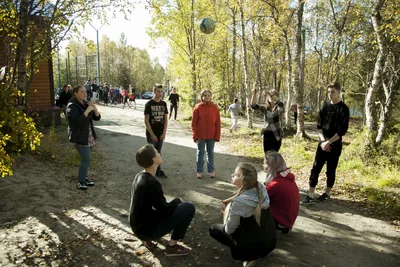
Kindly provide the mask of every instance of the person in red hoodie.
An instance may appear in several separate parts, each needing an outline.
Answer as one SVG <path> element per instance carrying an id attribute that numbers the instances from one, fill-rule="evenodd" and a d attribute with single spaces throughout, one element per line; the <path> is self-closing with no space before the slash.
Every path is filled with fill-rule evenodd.
<path id="1" fill-rule="evenodd" d="M 295 181 L 295 177 L 286 166 L 286 163 L 282 156 L 278 152 L 272 151 L 268 151 L 265 156 L 263 166 L 264 170 L 267 174 L 266 182 L 265 182 L 270 200 L 270 207 L 271 213 L 275 221 L 277 230 L 281 230 L 283 234 L 289 234 L 294 224 L 299 212 L 300 198 L 298 186 Z"/>
<path id="2" fill-rule="evenodd" d="M 192 116 L 192 133 L 194 141 L 197 145 L 197 153 L 196 160 L 197 172 L 196 176 L 198 179 L 202 179 L 204 166 L 204 154 L 206 148 L 207 150 L 207 167 L 210 178 L 215 178 L 214 151 L 215 142 L 220 142 L 221 125 L 220 118 L 220 113 L 218 107 L 211 101 L 212 95 L 209 90 L 203 90 L 201 93 L 201 102 L 195 106 Z"/>

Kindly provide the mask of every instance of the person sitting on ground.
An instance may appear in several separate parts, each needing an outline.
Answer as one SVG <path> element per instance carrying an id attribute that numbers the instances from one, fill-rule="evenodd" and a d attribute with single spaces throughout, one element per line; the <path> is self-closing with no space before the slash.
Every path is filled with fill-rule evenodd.
<path id="1" fill-rule="evenodd" d="M 232 175 L 232 182 L 238 189 L 237 193 L 232 197 L 222 201 L 221 208 L 221 212 L 224 216 L 224 224 L 213 224 L 209 230 L 210 235 L 219 242 L 230 247 L 232 257 L 236 260 L 240 260 L 244 261 L 243 266 L 254 266 L 257 259 L 265 256 L 275 249 L 276 243 L 276 235 L 275 224 L 269 209 L 269 198 L 266 189 L 257 179 L 257 172 L 254 166 L 247 163 L 239 163 Z"/>
<path id="2" fill-rule="evenodd" d="M 150 248 L 157 245 L 151 241 L 160 238 L 172 231 L 171 238 L 164 252 L 166 256 L 180 256 L 188 254 L 191 250 L 178 244 L 178 240 L 183 239 L 188 228 L 195 214 L 195 208 L 193 204 L 189 202 L 184 202 L 177 197 L 168 203 L 165 199 L 161 185 L 155 177 L 158 166 L 163 163 L 162 157 L 152 144 L 147 144 L 138 150 L 136 154 L 136 162 L 145 169 L 137 174 L 134 179 L 132 185 L 129 222 L 134 233 L 140 240 L 144 241 L 145 246 Z"/>
<path id="3" fill-rule="evenodd" d="M 282 231 L 283 234 L 289 234 L 294 224 L 299 212 L 300 199 L 298 186 L 295 181 L 295 177 L 286 166 L 286 163 L 282 156 L 278 152 L 272 151 L 268 151 L 265 156 L 263 166 L 264 170 L 267 174 L 266 182 L 265 182 L 270 200 L 270 210 L 276 224 L 276 229 Z"/>

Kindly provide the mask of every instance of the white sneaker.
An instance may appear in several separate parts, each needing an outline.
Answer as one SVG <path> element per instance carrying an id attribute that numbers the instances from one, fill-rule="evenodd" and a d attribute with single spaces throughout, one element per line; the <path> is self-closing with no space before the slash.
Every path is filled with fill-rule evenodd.
<path id="1" fill-rule="evenodd" d="M 255 261 L 244 261 L 243 263 L 243 267 L 251 267 L 256 265 L 257 260 L 253 260 Z"/>

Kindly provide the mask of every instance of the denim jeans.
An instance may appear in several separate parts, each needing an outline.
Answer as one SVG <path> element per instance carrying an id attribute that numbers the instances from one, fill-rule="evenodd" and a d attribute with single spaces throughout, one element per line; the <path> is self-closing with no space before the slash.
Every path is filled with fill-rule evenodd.
<path id="1" fill-rule="evenodd" d="M 92 147 L 85 146 L 75 145 L 75 147 L 80 155 L 81 157 L 80 165 L 78 175 L 78 182 L 83 183 L 85 183 L 88 174 L 88 170 L 92 159 L 91 153 L 92 151 Z"/>
<path id="2" fill-rule="evenodd" d="M 199 140 L 198 139 L 197 148 L 196 165 L 197 171 L 198 173 L 202 173 L 204 168 L 204 157 L 205 147 L 207 150 L 207 169 L 209 173 L 213 172 L 215 171 L 214 158 L 214 150 L 215 140 L 211 139 L 201 140 L 203 139 Z"/>
<path id="3" fill-rule="evenodd" d="M 195 214 L 195 207 L 191 202 L 186 202 L 181 204 L 177 207 L 172 215 L 167 217 L 163 219 L 157 227 L 156 230 L 151 237 L 153 239 L 158 239 L 169 233 L 169 232 L 173 230 L 171 237 L 172 240 L 178 240 L 183 239 L 188 228 Z"/>
<path id="4" fill-rule="evenodd" d="M 160 136 L 158 136 L 156 135 L 158 139 L 158 142 L 156 143 L 153 142 L 151 138 L 151 136 L 146 133 L 146 138 L 148 143 L 153 145 L 157 151 L 161 154 L 161 150 L 163 145 L 163 140 L 160 140 Z M 161 165 L 159 165 L 157 169 L 157 174 L 160 170 L 161 172 Z"/>

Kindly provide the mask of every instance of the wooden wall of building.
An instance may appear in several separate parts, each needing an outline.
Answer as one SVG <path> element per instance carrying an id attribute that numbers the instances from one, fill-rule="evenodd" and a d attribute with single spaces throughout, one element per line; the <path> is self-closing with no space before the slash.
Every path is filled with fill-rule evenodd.
<path id="1" fill-rule="evenodd" d="M 47 108 L 54 105 L 54 90 L 51 65 L 51 62 L 47 61 L 43 61 L 38 64 L 38 72 L 35 73 L 33 80 L 29 88 L 28 93 L 28 107 L 32 109 L 38 109 Z"/>

